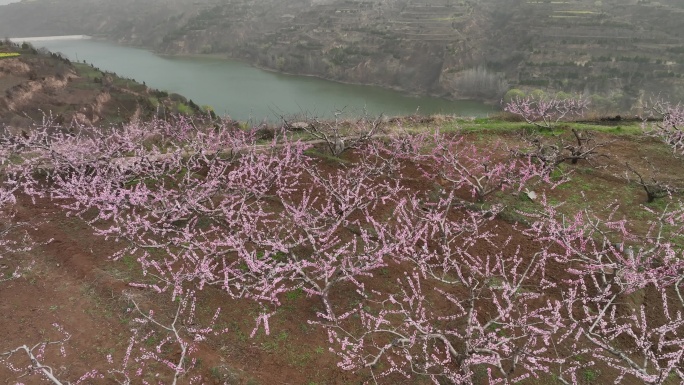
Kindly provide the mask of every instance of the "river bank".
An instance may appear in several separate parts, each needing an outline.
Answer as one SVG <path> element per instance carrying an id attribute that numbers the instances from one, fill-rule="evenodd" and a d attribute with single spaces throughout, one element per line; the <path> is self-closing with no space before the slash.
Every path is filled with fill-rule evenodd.
<path id="1" fill-rule="evenodd" d="M 162 57 L 175 58 L 195 58 L 200 59 L 205 58 L 225 60 L 242 63 L 260 70 L 280 75 L 298 77 L 306 77 L 347 85 L 357 86 L 378 87 L 387 90 L 400 93 L 407 97 L 418 98 L 422 98 L 426 97 L 440 99 L 452 102 L 475 102 L 480 103 L 494 107 L 498 107 L 501 101 L 499 98 L 493 99 L 465 99 L 448 96 L 444 93 L 428 92 L 417 92 L 399 86 L 374 82 L 370 83 L 356 82 L 337 79 L 309 73 L 295 72 L 280 70 L 266 66 L 260 65 L 244 57 L 232 56 L 228 54 L 218 54 L 214 53 L 210 54 L 192 53 L 172 53 L 151 51 Z M 132 46 L 136 48 L 149 49 L 144 47 L 138 47 Z"/>
<path id="2" fill-rule="evenodd" d="M 87 35 L 65 35 L 63 36 L 52 36 L 30 37 L 12 37 L 6 38 L 11 42 L 20 44 L 25 42 L 30 43 L 40 41 L 49 41 L 72 40 L 88 40 L 93 38 Z"/>
<path id="3" fill-rule="evenodd" d="M 227 115 L 236 120 L 245 121 L 277 120 L 283 116 L 306 115 L 324 119 L 332 117 L 336 111 L 343 111 L 351 117 L 365 114 L 393 116 L 410 115 L 418 112 L 425 115 L 436 114 L 472 116 L 486 116 L 497 111 L 492 105 L 474 101 L 454 101 L 442 98 L 413 96 L 381 87 L 330 81 L 317 76 L 306 76 L 295 74 L 283 74 L 268 68 L 259 68 L 246 61 L 234 59 L 225 55 L 168 55 L 155 53 L 143 48 L 120 45 L 95 36 L 90 39 L 74 40 L 48 40 L 31 42 L 38 48 L 43 47 L 53 52 L 59 52 L 69 58 L 90 63 L 102 71 L 115 72 L 121 76 L 142 81 L 153 88 L 183 95 L 198 105 L 210 105 L 218 115 Z"/>
<path id="4" fill-rule="evenodd" d="M 262 65 L 243 57 L 230 55 L 225 53 L 220 54 L 216 53 L 209 54 L 193 53 L 171 53 L 158 51 L 151 47 L 128 44 L 124 42 L 112 40 L 104 36 L 72 35 L 65 35 L 63 36 L 21 37 L 8 38 L 10 41 L 20 44 L 24 42 L 31 43 L 46 41 L 88 40 L 99 41 L 126 47 L 145 50 L 153 53 L 159 57 L 173 59 L 207 59 L 224 60 L 230 62 L 236 62 L 244 64 L 259 70 L 284 76 L 301 77 L 305 77 L 347 85 L 357 86 L 376 87 L 390 91 L 400 93 L 406 97 L 415 98 L 434 98 L 452 102 L 472 102 L 481 103 L 489 106 L 496 107 L 500 105 L 500 99 L 465 99 L 452 97 L 445 93 L 429 92 L 416 92 L 415 88 L 409 89 L 395 85 L 378 82 L 356 82 L 347 80 L 343 80 L 310 73 L 285 71 Z"/>

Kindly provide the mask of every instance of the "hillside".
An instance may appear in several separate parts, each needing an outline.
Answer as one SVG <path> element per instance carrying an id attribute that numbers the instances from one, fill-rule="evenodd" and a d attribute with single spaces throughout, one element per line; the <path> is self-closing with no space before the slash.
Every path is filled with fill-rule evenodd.
<path id="1" fill-rule="evenodd" d="M 643 98 L 657 93 L 679 100 L 684 94 L 683 66 L 684 4 L 675 0 L 663 1 L 582 0 L 569 2 L 482 0 L 478 1 L 422 0 L 365 1 L 361 0 L 295 0 L 291 1 L 201 0 L 185 6 L 179 1 L 129 2 L 120 6 L 91 0 L 61 0 L 49 3 L 25 2 L 4 6 L 0 16 L 0 34 L 18 36 L 88 34 L 169 54 L 218 54 L 245 60 L 254 65 L 283 72 L 311 75 L 341 81 L 385 86 L 411 93 L 497 101 L 509 87 L 534 90 L 594 93 L 598 105 L 605 110 L 627 109 Z"/>
<path id="2" fill-rule="evenodd" d="M 0 44 L 0 62 L 0 125 L 6 124 L 15 127 L 27 127 L 46 116 L 53 118 L 56 124 L 67 125 L 73 124 L 90 126 L 94 124 L 103 125 L 126 122 L 136 119 L 147 119 L 167 113 L 192 113 L 200 110 L 198 106 L 179 95 L 152 89 L 131 79 L 122 78 L 113 73 L 103 71 L 88 64 L 71 62 L 67 59 L 44 50 L 37 50 L 27 44 L 22 47 L 5 41 Z"/>
<path id="3" fill-rule="evenodd" d="M 495 383 L 528 385 L 683 384 L 684 344 L 682 243 L 684 236 L 682 157 L 663 141 L 644 135 L 636 122 L 613 126 L 567 121 L 552 129 L 538 130 L 525 123 L 486 119 L 427 119 L 417 122 L 409 118 L 380 125 L 382 135 L 337 155 L 302 132 L 281 133 L 273 142 L 256 141 L 249 131 L 218 123 L 205 126 L 185 119 L 143 121 L 116 127 L 88 128 L 70 135 L 53 134 L 51 125 L 0 140 L 0 221 L 0 304 L 0 321 L 0 378 L 32 385 L 54 384 L 40 375 L 39 362 L 63 383 L 100 385 L 119 384 L 279 384 L 482 385 Z M 626 162 L 638 173 L 673 187 L 651 203 L 635 175 L 626 173 Z M 340 124 L 344 134 L 366 132 L 372 122 L 357 121 Z M 583 137 L 583 159 L 562 161 L 576 151 L 574 134 Z M 33 344 L 34 361 L 17 348 Z"/>

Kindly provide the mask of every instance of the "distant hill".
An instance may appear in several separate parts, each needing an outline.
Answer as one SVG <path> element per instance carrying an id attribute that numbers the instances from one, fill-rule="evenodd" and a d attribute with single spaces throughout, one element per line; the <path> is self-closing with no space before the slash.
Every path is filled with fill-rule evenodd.
<path id="1" fill-rule="evenodd" d="M 44 50 L 37 50 L 29 45 L 18 46 L 6 41 L 0 41 L 0 127 L 7 125 L 14 127 L 28 127 L 36 121 L 40 122 L 45 116 L 50 117 L 57 123 L 68 126 L 72 124 L 83 125 L 107 125 L 171 113 L 183 113 L 190 114 L 199 112 L 200 108 L 181 96 L 152 89 L 131 79 L 122 78 L 113 73 L 105 72 L 86 63 L 76 63 L 57 55 Z"/>
<path id="2" fill-rule="evenodd" d="M 34 35 L 89 34 L 170 54 L 219 54 L 245 60 L 257 66 L 284 72 L 320 76 L 328 79 L 390 87 L 412 93 L 437 95 L 446 97 L 497 100 L 510 88 L 551 92 L 581 92 L 594 96 L 597 105 L 607 110 L 628 108 L 650 95 L 658 94 L 675 99 L 684 99 L 684 2 L 677 0 L 584 0 L 562 1 L 484 0 L 287 0 L 197 0 L 191 4 L 178 0 L 133 1 L 58 0 L 51 2 L 23 2 L 5 6 L 0 14 L 0 35 Z"/>

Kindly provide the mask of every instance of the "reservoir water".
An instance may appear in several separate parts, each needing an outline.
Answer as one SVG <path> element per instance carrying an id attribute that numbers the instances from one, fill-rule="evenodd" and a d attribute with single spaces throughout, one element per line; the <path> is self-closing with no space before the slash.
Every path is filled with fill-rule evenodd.
<path id="1" fill-rule="evenodd" d="M 227 115 L 235 119 L 245 121 L 276 120 L 281 116 L 289 117 L 298 114 L 306 114 L 310 117 L 329 117 L 337 111 L 343 110 L 345 116 L 358 116 L 364 112 L 376 116 L 380 114 L 391 116 L 416 113 L 425 114 L 456 114 L 464 116 L 484 116 L 495 111 L 494 107 L 471 101 L 450 101 L 445 99 L 426 97 L 413 97 L 379 87 L 343 84 L 310 77 L 284 75 L 261 70 L 240 62 L 210 57 L 176 57 L 160 56 L 146 50 L 122 46 L 99 40 L 89 39 L 62 39 L 53 38 L 31 39 L 31 44 L 38 48 L 43 47 L 62 54 L 74 61 L 85 61 L 104 71 L 114 72 L 123 77 L 131 78 L 155 88 L 184 95 L 199 105 L 211 105 L 218 115 Z"/>

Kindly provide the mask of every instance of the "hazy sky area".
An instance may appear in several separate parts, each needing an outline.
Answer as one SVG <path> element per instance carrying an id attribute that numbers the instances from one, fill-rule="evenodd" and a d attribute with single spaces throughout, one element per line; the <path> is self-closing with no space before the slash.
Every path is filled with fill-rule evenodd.
<path id="1" fill-rule="evenodd" d="M 20 0 L 0 0 L 0 5 L 4 5 L 12 3 L 22 1 Z"/>

